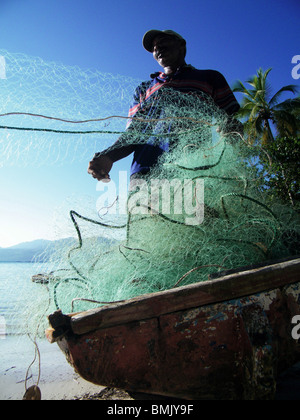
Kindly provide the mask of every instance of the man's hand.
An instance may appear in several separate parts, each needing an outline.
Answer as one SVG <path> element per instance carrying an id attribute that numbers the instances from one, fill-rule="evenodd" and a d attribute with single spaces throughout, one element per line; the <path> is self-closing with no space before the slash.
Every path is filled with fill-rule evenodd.
<path id="1" fill-rule="evenodd" d="M 99 181 L 108 182 L 110 181 L 110 178 L 109 173 L 112 168 L 113 164 L 113 162 L 109 157 L 102 155 L 104 156 L 94 157 L 92 161 L 90 161 L 88 169 L 88 173 L 92 175 L 93 177 Z"/>

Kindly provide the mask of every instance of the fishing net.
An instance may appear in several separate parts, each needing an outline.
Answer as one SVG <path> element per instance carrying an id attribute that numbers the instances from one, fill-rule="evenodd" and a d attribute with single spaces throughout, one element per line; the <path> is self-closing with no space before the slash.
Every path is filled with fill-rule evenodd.
<path id="1" fill-rule="evenodd" d="M 53 164 L 68 159 L 89 161 L 93 154 L 108 147 L 112 149 L 140 144 L 162 145 L 168 148 L 150 172 L 131 181 L 127 196 L 126 175 L 122 171 L 118 180 L 112 179 L 109 184 L 98 183 L 99 199 L 96 206 L 85 200 L 71 203 L 67 223 L 63 225 L 66 237 L 76 237 L 67 241 L 52 254 L 48 264 L 49 270 L 44 279 L 51 296 L 49 310 L 61 308 L 64 312 L 79 311 L 145 294 L 207 280 L 224 271 L 293 255 L 293 240 L 299 233 L 299 219 L 292 209 L 279 203 L 270 205 L 267 192 L 258 186 L 256 174 L 249 162 L 249 146 L 237 129 L 237 122 L 216 106 L 211 98 L 202 93 L 192 94 L 181 93 L 165 86 L 157 90 L 146 102 L 143 107 L 130 122 L 125 118 L 136 80 L 70 68 L 25 57 L 8 55 L 0 52 L 6 59 L 5 77 L 0 82 L 4 86 L 0 122 L 1 127 L 0 138 L 1 164 L 32 164 L 33 159 L 40 164 Z M 45 302 L 35 302 L 35 314 L 45 311 Z"/>
<path id="2" fill-rule="evenodd" d="M 142 115 L 136 117 L 114 148 L 133 143 L 149 142 L 149 137 L 154 144 L 168 141 L 169 151 L 161 156 L 158 165 L 153 168 L 150 173 L 131 182 L 127 206 L 127 220 L 123 224 L 115 218 L 119 210 L 117 197 L 110 197 L 110 202 L 99 209 L 99 217 L 92 220 L 75 211 L 71 211 L 70 216 L 78 235 L 78 244 L 67 255 L 72 274 L 68 273 L 55 284 L 53 289 L 56 306 L 70 311 L 87 308 L 95 303 L 117 301 L 140 295 L 207 280 L 219 272 L 290 255 L 289 242 L 285 236 L 295 231 L 296 218 L 292 211 L 282 206 L 271 207 L 266 204 L 264 194 L 257 187 L 252 170 L 245 159 L 247 146 L 235 128 L 235 121 L 228 121 L 227 115 L 216 107 L 211 99 L 201 94 L 189 95 L 161 88 L 155 99 L 157 112 L 161 118 L 144 121 Z M 123 230 L 124 240 L 109 243 L 98 238 L 104 238 L 103 231 L 109 238 L 109 232 L 119 232 Z M 69 296 L 70 290 L 77 292 Z"/>
<path id="3" fill-rule="evenodd" d="M 0 140 L 0 167 L 19 166 L 19 167 L 47 165 L 51 166 L 73 162 L 88 162 L 98 148 L 107 147 L 114 142 L 124 129 L 129 104 L 138 81 L 132 78 L 109 74 L 104 74 L 99 71 L 83 70 L 77 67 L 69 67 L 53 62 L 46 62 L 42 59 L 21 54 L 13 54 L 0 49 L 0 85 L 1 89 L 0 116 L 1 135 Z"/>

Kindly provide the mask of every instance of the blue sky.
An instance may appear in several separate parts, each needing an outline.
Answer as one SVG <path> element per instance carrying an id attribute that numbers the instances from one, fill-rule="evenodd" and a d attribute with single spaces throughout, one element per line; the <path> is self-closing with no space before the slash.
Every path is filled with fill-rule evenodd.
<path id="1" fill-rule="evenodd" d="M 209 68 L 219 70 L 231 85 L 238 79 L 244 81 L 261 67 L 265 69 L 272 67 L 269 79 L 275 92 L 284 85 L 300 83 L 292 78 L 292 57 L 300 54 L 299 40 L 300 36 L 300 4 L 298 0 L 187 0 L 183 2 L 176 0 L 162 0 L 158 3 L 127 0 L 53 0 L 49 1 L 31 0 L 0 0 L 0 47 L 12 53 L 23 53 L 30 56 L 37 56 L 47 61 L 63 63 L 68 66 L 78 66 L 83 69 L 95 69 L 105 73 L 117 74 L 138 79 L 148 79 L 150 73 L 159 69 L 152 57 L 141 45 L 142 36 L 149 29 L 172 29 L 180 33 L 187 41 L 187 62 L 198 68 Z M 24 241 L 40 238 L 55 239 L 59 234 L 55 219 L 58 209 L 65 211 L 72 205 L 72 197 L 91 197 L 91 203 L 97 199 L 96 182 L 85 172 L 89 161 L 68 163 L 56 166 L 22 167 L 13 166 L 0 168 L 0 247 L 9 246 Z M 130 158 L 117 164 L 112 176 L 116 177 L 119 170 L 129 169 Z"/>

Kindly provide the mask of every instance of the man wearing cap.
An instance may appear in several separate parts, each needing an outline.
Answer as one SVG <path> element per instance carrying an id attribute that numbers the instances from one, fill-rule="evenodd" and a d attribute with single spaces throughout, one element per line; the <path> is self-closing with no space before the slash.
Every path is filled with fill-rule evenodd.
<path id="1" fill-rule="evenodd" d="M 199 70 L 190 65 L 186 64 L 185 58 L 186 54 L 186 42 L 182 36 L 171 30 L 150 30 L 144 35 L 143 45 L 146 50 L 152 53 L 155 60 L 163 68 L 163 72 L 151 74 L 151 80 L 142 83 L 136 90 L 133 103 L 129 111 L 129 116 L 131 120 L 142 111 L 150 118 L 150 114 L 147 110 L 147 106 L 159 91 L 163 85 L 183 93 L 194 93 L 201 92 L 211 96 L 216 105 L 227 113 L 229 117 L 235 114 L 240 107 L 222 73 L 212 70 Z M 134 153 L 131 171 L 131 178 L 145 175 L 156 165 L 160 156 L 169 149 L 167 144 L 136 144 L 115 146 L 122 143 L 118 140 L 116 145 L 100 153 L 97 153 L 89 164 L 88 173 L 98 180 L 109 180 L 109 173 L 112 167 L 113 163 Z M 153 107 L 150 107 L 153 119 Z"/>

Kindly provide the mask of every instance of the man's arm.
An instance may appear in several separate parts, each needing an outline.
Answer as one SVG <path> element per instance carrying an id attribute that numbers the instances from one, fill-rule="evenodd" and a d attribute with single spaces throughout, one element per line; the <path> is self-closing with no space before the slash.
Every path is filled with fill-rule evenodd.
<path id="1" fill-rule="evenodd" d="M 227 114 L 231 116 L 235 114 L 241 108 L 235 97 L 232 91 L 225 78 L 221 73 L 217 71 L 213 71 L 213 84 L 214 88 L 212 97 L 219 108 L 223 109 Z"/>
<path id="2" fill-rule="evenodd" d="M 121 138 L 119 138 L 117 142 L 111 147 L 99 153 L 96 153 L 93 159 L 89 163 L 88 169 L 88 173 L 92 175 L 96 180 L 100 181 L 110 180 L 109 174 L 115 162 L 124 158 L 130 155 L 134 150 L 134 145 L 127 145 L 118 147 L 121 143 Z"/>
<path id="3" fill-rule="evenodd" d="M 114 163 L 128 156 L 134 152 L 134 144 L 128 144 L 128 136 L 133 129 L 134 124 L 132 124 L 135 116 L 140 109 L 140 105 L 141 92 L 143 84 L 138 86 L 136 90 L 133 98 L 133 102 L 129 110 L 128 116 L 129 120 L 126 127 L 126 130 L 111 147 L 99 153 L 96 153 L 92 160 L 89 163 L 88 169 L 88 173 L 98 180 L 105 181 L 110 179 L 109 174 L 111 170 Z"/>
<path id="4" fill-rule="evenodd" d="M 215 70 L 214 75 L 214 89 L 213 98 L 215 102 L 219 107 L 225 111 L 228 117 L 220 127 L 216 130 L 224 135 L 227 135 L 231 133 L 235 133 L 242 136 L 244 131 L 242 123 L 233 116 L 240 110 L 240 106 L 235 97 L 224 76 Z"/>

